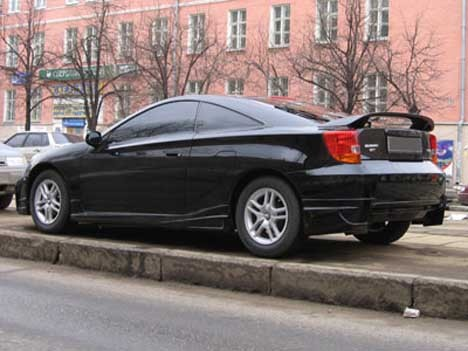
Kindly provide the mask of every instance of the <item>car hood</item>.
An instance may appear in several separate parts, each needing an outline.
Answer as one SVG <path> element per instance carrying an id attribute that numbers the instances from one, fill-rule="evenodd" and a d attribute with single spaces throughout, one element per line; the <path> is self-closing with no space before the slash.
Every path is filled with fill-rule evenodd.
<path id="1" fill-rule="evenodd" d="M 13 148 L 2 143 L 0 143 L 0 157 L 14 156 L 18 157 L 22 157 L 22 154 L 18 151 Z"/>
<path id="2" fill-rule="evenodd" d="M 91 147 L 84 142 L 80 142 L 82 143 L 68 144 L 56 149 L 51 149 L 40 153 L 33 156 L 31 160 L 31 168 L 40 163 L 49 162 L 55 162 L 61 160 L 69 159 L 73 159 L 78 157 L 87 152 Z"/>

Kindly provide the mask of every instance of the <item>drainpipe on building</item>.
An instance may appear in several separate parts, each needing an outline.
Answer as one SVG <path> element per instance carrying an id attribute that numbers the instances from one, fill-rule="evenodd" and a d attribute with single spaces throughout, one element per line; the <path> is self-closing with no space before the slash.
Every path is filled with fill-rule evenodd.
<path id="1" fill-rule="evenodd" d="M 178 70 L 179 70 L 177 59 L 177 53 L 179 42 L 178 34 L 179 28 L 179 18 L 180 2 L 179 0 L 175 0 L 174 9 L 174 21 L 173 36 L 174 34 L 173 43 L 172 57 L 173 61 L 173 73 L 174 91 L 173 95 L 176 96 L 178 95 L 178 85 L 177 83 L 179 79 L 179 74 Z"/>
<path id="2" fill-rule="evenodd" d="M 461 57 L 461 78 L 460 101 L 460 118 L 457 127 L 457 140 L 456 175 L 456 181 L 459 185 L 462 180 L 463 152 L 463 128 L 465 120 L 466 75 L 466 27 L 467 23 L 466 0 L 462 0 L 462 34 Z"/>

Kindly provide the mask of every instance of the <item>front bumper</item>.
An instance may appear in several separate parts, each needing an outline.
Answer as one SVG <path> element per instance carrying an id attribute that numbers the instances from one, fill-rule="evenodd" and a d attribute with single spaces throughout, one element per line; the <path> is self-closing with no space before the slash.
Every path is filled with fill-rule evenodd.
<path id="1" fill-rule="evenodd" d="M 304 227 L 306 234 L 324 234 L 338 232 L 345 232 L 353 234 L 367 233 L 369 225 L 388 221 L 406 221 L 426 225 L 440 225 L 443 221 L 446 201 L 445 196 L 445 176 L 436 166 L 429 162 L 404 162 L 368 161 L 360 165 L 349 165 L 335 166 L 328 169 L 308 170 L 294 174 L 294 183 L 298 185 L 303 209 Z"/>
<path id="2" fill-rule="evenodd" d="M 9 195 L 15 193 L 15 185 L 20 178 L 24 175 L 25 169 L 24 167 L 0 167 L 0 195 Z"/>

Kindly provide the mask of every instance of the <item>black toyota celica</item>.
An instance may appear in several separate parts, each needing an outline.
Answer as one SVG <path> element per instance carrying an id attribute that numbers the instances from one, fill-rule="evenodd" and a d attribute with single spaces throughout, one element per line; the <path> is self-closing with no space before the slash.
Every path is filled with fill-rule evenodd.
<path id="1" fill-rule="evenodd" d="M 31 214 L 38 229 L 47 233 L 63 232 L 69 223 L 95 223 L 103 225 L 141 225 L 191 229 L 236 231 L 244 244 L 253 254 L 265 257 L 278 257 L 289 252 L 300 243 L 300 239 L 312 235 L 342 232 L 353 235 L 364 243 L 389 244 L 401 238 L 412 224 L 439 225 L 443 222 L 445 203 L 444 193 L 445 177 L 436 164 L 436 138 L 430 133 L 435 125 L 428 117 L 396 113 L 377 113 L 341 118 L 326 122 L 305 117 L 303 112 L 295 114 L 294 110 L 244 98 L 213 96 L 183 96 L 162 101 L 133 114 L 104 133 L 89 132 L 85 143 L 72 145 L 36 156 L 17 187 L 17 209 L 20 214 Z"/>

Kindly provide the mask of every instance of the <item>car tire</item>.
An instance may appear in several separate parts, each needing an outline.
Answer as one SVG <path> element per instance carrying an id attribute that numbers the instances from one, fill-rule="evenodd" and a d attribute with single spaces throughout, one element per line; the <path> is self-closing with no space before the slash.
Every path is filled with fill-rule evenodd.
<path id="1" fill-rule="evenodd" d="M 377 227 L 370 229 L 368 234 L 360 235 L 353 235 L 360 241 L 368 244 L 383 245 L 388 245 L 398 240 L 403 237 L 408 230 L 410 226 L 411 222 L 407 221 L 401 221 L 397 222 L 391 222 L 379 224 Z"/>
<path id="2" fill-rule="evenodd" d="M 48 170 L 39 174 L 34 181 L 30 193 L 30 206 L 32 217 L 37 228 L 41 231 L 47 233 L 57 233 L 63 231 L 69 223 L 70 211 L 70 201 L 67 186 L 62 177 L 56 172 L 52 170 Z M 41 188 L 46 191 L 41 193 Z M 47 194 L 47 188 L 51 192 Z M 57 200 L 61 204 L 57 206 Z M 49 210 L 51 214 L 49 216 Z"/>
<path id="3" fill-rule="evenodd" d="M 300 204 L 292 188 L 284 181 L 275 177 L 262 177 L 251 182 L 242 190 L 236 205 L 236 216 L 235 221 L 239 236 L 245 247 L 252 253 L 257 256 L 271 258 L 283 256 L 292 252 L 301 237 L 300 233 L 302 226 Z"/>
<path id="4" fill-rule="evenodd" d="M 7 208 L 11 203 L 13 198 L 13 194 L 8 194 L 10 195 L 4 195 L 0 196 L 0 210 L 3 210 Z"/>

